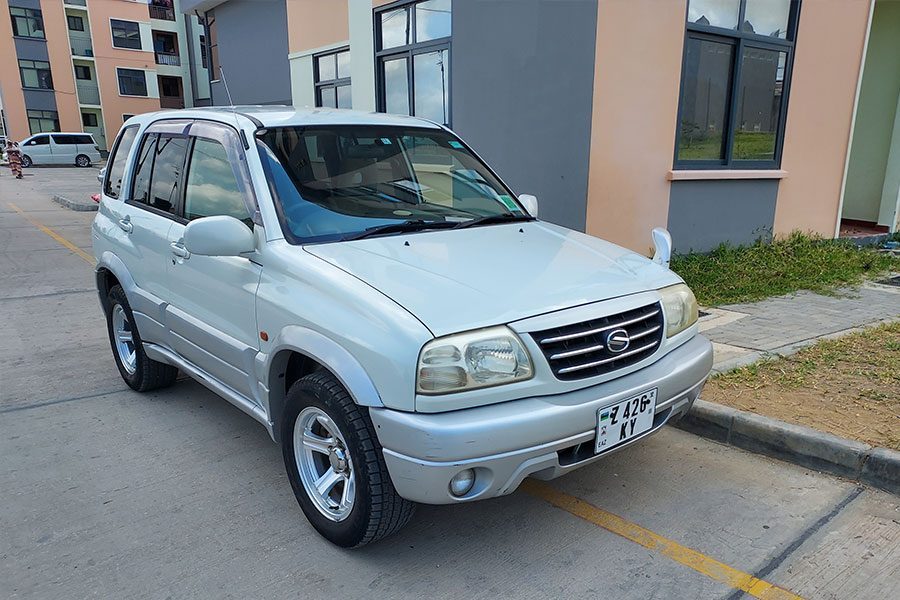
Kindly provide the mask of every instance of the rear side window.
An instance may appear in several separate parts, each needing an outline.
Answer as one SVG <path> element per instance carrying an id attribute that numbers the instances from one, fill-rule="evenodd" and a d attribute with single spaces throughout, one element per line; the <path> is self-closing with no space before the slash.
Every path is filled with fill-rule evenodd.
<path id="1" fill-rule="evenodd" d="M 54 143 L 58 145 L 73 145 L 77 144 L 75 136 L 65 135 L 53 135 L 52 138 Z"/>
<path id="2" fill-rule="evenodd" d="M 219 142 L 197 137 L 192 152 L 185 191 L 184 214 L 186 219 L 191 220 L 203 217 L 220 215 L 231 216 L 246 223 L 251 228 L 252 220 L 228 159 L 225 148 Z"/>
<path id="3" fill-rule="evenodd" d="M 111 153 L 108 163 L 107 175 L 104 184 L 104 194 L 112 198 L 119 198 L 120 193 L 128 156 L 135 139 L 138 128 L 134 126 L 124 129 L 118 138 Z"/>
<path id="4" fill-rule="evenodd" d="M 138 156 L 132 199 L 136 202 L 145 204 L 159 210 L 173 214 L 177 211 L 183 169 L 189 140 L 185 137 L 163 134 L 146 136 Z"/>

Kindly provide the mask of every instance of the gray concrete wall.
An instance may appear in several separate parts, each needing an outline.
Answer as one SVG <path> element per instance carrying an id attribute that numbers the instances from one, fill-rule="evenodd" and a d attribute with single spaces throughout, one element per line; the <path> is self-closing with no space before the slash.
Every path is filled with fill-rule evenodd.
<path id="1" fill-rule="evenodd" d="M 285 0 L 230 0 L 214 7 L 218 40 L 219 61 L 224 70 L 231 96 L 235 104 L 291 104 L 291 88 L 288 49 L 287 17 Z M 212 101 L 216 106 L 229 104 L 222 82 L 211 85 Z"/>
<path id="2" fill-rule="evenodd" d="M 597 0 L 465 0 L 453 2 L 451 64 L 451 126 L 519 193 L 532 193 L 539 197 L 541 218 L 581 230 L 585 228 L 597 9 Z"/>
<path id="3" fill-rule="evenodd" d="M 722 180 L 702 181 L 673 181 L 671 187 L 669 204 L 668 225 L 677 253 L 710 251 L 724 241 L 734 245 L 749 244 L 760 238 L 770 240 L 772 236 L 778 187 L 778 180 Z"/>

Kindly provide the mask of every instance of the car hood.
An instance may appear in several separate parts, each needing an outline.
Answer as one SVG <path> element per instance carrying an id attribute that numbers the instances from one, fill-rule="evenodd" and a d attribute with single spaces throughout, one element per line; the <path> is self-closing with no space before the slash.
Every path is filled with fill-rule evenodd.
<path id="1" fill-rule="evenodd" d="M 441 230 L 306 246 L 306 251 L 368 283 L 416 316 L 437 336 L 493 325 L 503 324 L 549 312 L 657 288 L 681 281 L 674 273 L 633 252 L 597 238 L 547 223 L 536 221 L 453 230 Z"/>

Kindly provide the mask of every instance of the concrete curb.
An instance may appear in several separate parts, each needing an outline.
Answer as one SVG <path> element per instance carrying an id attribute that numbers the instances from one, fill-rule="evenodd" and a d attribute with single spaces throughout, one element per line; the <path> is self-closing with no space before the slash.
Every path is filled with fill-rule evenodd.
<path id="1" fill-rule="evenodd" d="M 53 195 L 52 200 L 66 208 L 77 211 L 86 212 L 97 211 L 99 205 L 93 202 L 87 203 L 77 202 L 60 195 Z"/>
<path id="2" fill-rule="evenodd" d="M 900 452 L 842 438 L 807 427 L 792 424 L 698 399 L 689 413 L 674 425 L 678 428 L 712 440 L 778 459 L 868 484 L 900 496 Z"/>

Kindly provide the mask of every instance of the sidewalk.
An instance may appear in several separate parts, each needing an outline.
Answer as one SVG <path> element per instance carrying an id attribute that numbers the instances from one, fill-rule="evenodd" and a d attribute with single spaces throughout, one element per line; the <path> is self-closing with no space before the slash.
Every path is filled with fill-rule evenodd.
<path id="1" fill-rule="evenodd" d="M 824 296 L 805 291 L 752 303 L 728 305 L 704 310 L 708 315 L 700 318 L 700 331 L 713 342 L 715 353 L 714 372 L 723 372 L 752 363 L 771 355 L 789 355 L 821 338 L 841 335 L 862 327 L 900 318 L 900 288 L 870 282 L 856 290 L 843 290 L 836 296 Z"/>

